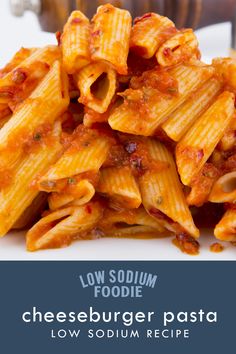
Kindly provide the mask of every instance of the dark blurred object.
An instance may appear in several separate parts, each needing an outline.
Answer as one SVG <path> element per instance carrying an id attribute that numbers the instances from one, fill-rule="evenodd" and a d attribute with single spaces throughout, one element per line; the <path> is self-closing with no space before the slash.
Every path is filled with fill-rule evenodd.
<path id="1" fill-rule="evenodd" d="M 190 208 L 193 216 L 194 222 L 198 228 L 209 228 L 213 227 L 214 228 L 216 224 L 220 221 L 224 213 L 225 213 L 225 209 L 223 203 L 222 204 L 212 203 L 208 202 L 201 207 L 200 208 L 192 207 Z"/>
<path id="2" fill-rule="evenodd" d="M 231 49 L 230 56 L 236 58 L 236 11 L 234 8 L 234 13 L 232 22 L 231 37 Z"/>
<path id="3" fill-rule="evenodd" d="M 175 22 L 177 28 L 190 27 L 195 29 L 216 23 L 228 21 L 234 21 L 234 17 L 236 9 L 236 0 L 112 0 L 108 1 L 98 0 L 10 0 L 11 4 L 12 12 L 18 16 L 23 14 L 25 10 L 31 10 L 39 14 L 39 19 L 42 29 L 47 31 L 54 32 L 61 30 L 69 15 L 73 10 L 78 9 L 86 14 L 90 19 L 94 14 L 98 6 L 109 2 L 115 6 L 127 9 L 131 12 L 133 18 L 152 11 L 170 18 Z"/>

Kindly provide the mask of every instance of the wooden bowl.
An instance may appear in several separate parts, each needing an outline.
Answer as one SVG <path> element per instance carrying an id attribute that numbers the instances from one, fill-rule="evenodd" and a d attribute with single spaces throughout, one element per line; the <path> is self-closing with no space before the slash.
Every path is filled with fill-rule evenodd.
<path id="1" fill-rule="evenodd" d="M 43 30 L 54 32 L 62 29 L 71 11 L 78 9 L 85 13 L 90 18 L 94 15 L 98 6 L 109 2 L 115 6 L 127 9 L 130 11 L 133 18 L 141 15 L 147 12 L 155 12 L 167 16 L 173 20 L 178 28 L 189 27 L 194 28 L 194 29 L 216 23 L 227 21 L 233 21 L 236 10 L 236 0 L 111 0 L 107 1 L 99 0 L 41 0 L 41 12 L 39 16 L 39 21 Z"/>

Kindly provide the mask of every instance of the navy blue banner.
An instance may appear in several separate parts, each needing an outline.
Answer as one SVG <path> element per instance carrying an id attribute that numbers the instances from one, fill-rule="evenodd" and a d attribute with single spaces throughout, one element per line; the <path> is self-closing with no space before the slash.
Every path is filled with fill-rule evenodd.
<path id="1" fill-rule="evenodd" d="M 0 352 L 6 354 L 25 353 L 23 354 L 62 353 L 76 354 L 83 351 L 87 354 L 100 353 L 154 353 L 168 354 L 172 353 L 191 354 L 208 352 L 216 354 L 224 352 L 228 354 L 235 353 L 236 285 L 235 277 L 236 269 L 236 262 L 90 262 L 0 262 Z"/>

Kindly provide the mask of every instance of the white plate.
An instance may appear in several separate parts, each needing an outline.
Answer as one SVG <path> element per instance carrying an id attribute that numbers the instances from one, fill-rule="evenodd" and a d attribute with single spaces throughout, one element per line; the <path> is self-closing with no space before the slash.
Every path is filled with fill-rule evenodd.
<path id="1" fill-rule="evenodd" d="M 236 260 L 236 248 L 226 243 L 222 243 L 225 247 L 224 251 L 220 253 L 213 253 L 209 251 L 209 247 L 215 240 L 211 231 L 203 231 L 200 238 L 201 248 L 200 254 L 196 256 L 191 256 L 184 254 L 176 247 L 171 242 L 172 238 L 143 240 L 127 239 L 104 238 L 104 239 L 80 241 L 75 242 L 69 247 L 60 249 L 39 251 L 31 253 L 25 251 L 25 246 L 24 233 L 20 232 L 13 232 L 0 240 L 0 260 Z"/>
<path id="2" fill-rule="evenodd" d="M 49 250 L 30 253 L 25 251 L 25 246 L 24 233 L 20 233 L 12 232 L 0 240 L 0 260 L 236 260 L 236 248 L 228 244 L 224 244 L 226 249 L 223 252 L 216 254 L 209 251 L 209 247 L 211 243 L 216 242 L 211 232 L 202 231 L 201 241 L 201 251 L 199 256 L 189 256 L 182 253 L 179 249 L 172 245 L 171 239 L 156 239 L 146 240 L 124 239 L 104 239 L 89 241 L 81 241 L 73 243 L 70 247 L 57 250 Z M 23 19 L 14 18 L 10 16 L 7 7 L 7 1 L 5 0 L 0 2 L 0 66 L 4 65 L 19 47 L 24 46 L 40 46 L 55 43 L 55 36 L 52 34 L 41 32 L 34 16 L 28 12 Z M 199 30 L 197 34 L 200 42 L 200 46 L 203 54 L 202 59 L 209 63 L 213 57 L 220 56 L 227 56 L 230 43 L 230 23 L 223 23 L 225 24 L 215 25 Z"/>

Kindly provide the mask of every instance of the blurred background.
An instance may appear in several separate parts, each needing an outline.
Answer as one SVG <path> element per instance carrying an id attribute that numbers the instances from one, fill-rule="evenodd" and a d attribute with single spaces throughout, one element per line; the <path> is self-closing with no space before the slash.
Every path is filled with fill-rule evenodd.
<path id="1" fill-rule="evenodd" d="M 10 58 L 18 48 L 23 47 L 39 46 L 56 43 L 54 32 L 62 29 L 70 12 L 78 8 L 91 18 L 96 11 L 97 6 L 109 2 L 116 6 L 128 9 L 134 18 L 148 12 L 152 11 L 167 16 L 173 20 L 178 28 L 187 27 L 191 27 L 195 29 L 200 43 L 200 47 L 203 54 L 203 60 L 210 62 L 212 57 L 228 55 L 230 47 L 236 47 L 235 42 L 234 28 L 236 8 L 236 0 L 122 0 L 112 0 L 108 1 L 98 0 L 9 0 L 0 0 L 0 66 L 3 66 Z"/>

